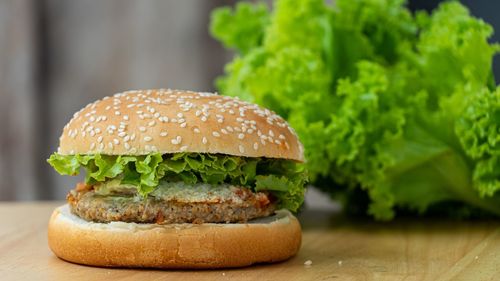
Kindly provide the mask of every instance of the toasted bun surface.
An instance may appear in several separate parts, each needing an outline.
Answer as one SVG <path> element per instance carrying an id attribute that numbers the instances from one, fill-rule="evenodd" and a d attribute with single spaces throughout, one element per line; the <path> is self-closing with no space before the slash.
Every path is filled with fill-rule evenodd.
<path id="1" fill-rule="evenodd" d="M 300 247 L 301 239 L 301 230 L 297 219 L 287 211 L 278 211 L 276 216 L 244 224 L 178 224 L 166 225 L 142 224 L 115 222 L 108 224 L 88 222 L 70 213 L 68 206 L 64 205 L 54 211 L 49 222 L 48 235 L 49 246 L 56 255 L 64 260 L 87 265 L 110 267 L 184 268 L 214 268 L 247 266 L 256 263 L 274 262 L 287 259 L 296 254 Z"/>
<path id="2" fill-rule="evenodd" d="M 303 148 L 292 128 L 280 117 L 272 112 L 259 106 L 230 97 L 207 93 L 161 89 L 159 90 L 130 91 L 105 98 L 90 104 L 77 113 L 65 127 L 60 140 L 59 154 L 93 154 L 97 153 L 113 155 L 144 155 L 152 152 L 169 153 L 184 152 L 219 153 L 239 156 L 279 158 L 303 161 Z"/>

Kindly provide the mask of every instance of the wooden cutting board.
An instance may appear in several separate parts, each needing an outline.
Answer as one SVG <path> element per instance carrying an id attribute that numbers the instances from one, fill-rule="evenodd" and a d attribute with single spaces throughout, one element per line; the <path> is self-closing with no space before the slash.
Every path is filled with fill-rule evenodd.
<path id="1" fill-rule="evenodd" d="M 355 220 L 346 218 L 333 211 L 307 210 L 299 216 L 303 226 L 303 245 L 298 255 L 289 261 L 270 265 L 261 265 L 237 269 L 198 271 L 181 271 L 118 269 L 97 268 L 78 265 L 65 262 L 55 257 L 47 246 L 46 227 L 51 211 L 62 202 L 46 202 L 44 203 L 0 203 L 0 280 L 153 280 L 355 280 L 500 280 L 500 221 L 470 221 L 466 222 L 429 219 L 402 219 L 389 223 L 377 223 L 366 220 Z M 305 265 L 305 261 L 311 261 L 312 265 Z"/>

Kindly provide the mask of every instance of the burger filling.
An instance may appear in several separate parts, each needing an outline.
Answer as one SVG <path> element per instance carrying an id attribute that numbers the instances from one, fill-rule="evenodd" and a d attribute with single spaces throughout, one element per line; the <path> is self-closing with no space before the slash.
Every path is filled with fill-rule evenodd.
<path id="1" fill-rule="evenodd" d="M 73 213 L 88 221 L 103 222 L 121 221 L 126 222 L 167 224 L 174 223 L 217 223 L 244 222 L 252 219 L 272 215 L 277 208 L 285 208 L 295 212 L 302 203 L 306 178 L 304 170 L 300 164 L 290 160 L 262 158 L 253 158 L 213 154 L 189 153 L 178 153 L 174 154 L 153 154 L 142 156 L 78 155 L 67 155 L 53 154 L 48 161 L 60 174 L 75 175 L 83 168 L 86 173 L 86 182 L 79 185 L 67 195 L 67 199 Z"/>
<path id="2" fill-rule="evenodd" d="M 268 192 L 253 192 L 246 188 L 226 184 L 214 185 L 200 183 L 189 186 L 182 182 L 171 183 L 165 182 L 143 199 L 134 189 L 127 186 L 118 186 L 115 190 L 100 186 L 88 186 L 80 183 L 77 188 L 69 193 L 67 197 L 72 212 L 82 218 L 89 221 L 102 222 L 120 221 L 129 222 L 167 224 L 174 223 L 219 223 L 244 222 L 256 218 L 270 215 L 275 211 L 276 205 Z"/>

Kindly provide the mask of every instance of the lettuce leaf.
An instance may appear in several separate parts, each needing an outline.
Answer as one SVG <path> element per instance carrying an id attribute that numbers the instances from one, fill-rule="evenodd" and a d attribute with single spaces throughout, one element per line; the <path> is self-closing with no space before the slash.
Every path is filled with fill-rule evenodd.
<path id="1" fill-rule="evenodd" d="M 54 152 L 47 161 L 59 173 L 63 175 L 78 175 L 82 167 L 86 171 L 86 183 L 93 184 L 120 179 L 122 184 L 137 186 L 138 193 L 145 197 L 158 186 L 161 180 L 173 182 L 181 181 L 190 184 L 194 184 L 200 182 L 214 184 L 228 183 L 247 187 L 255 191 L 267 190 L 274 194 L 277 198 L 281 207 L 296 211 L 303 204 L 304 186 L 307 180 L 307 175 L 302 164 L 289 160 L 261 158 L 252 158 L 215 154 L 190 153 L 162 154 L 156 153 L 143 156 L 117 156 L 94 154 L 96 155 L 62 155 Z"/>
<path id="2" fill-rule="evenodd" d="M 241 2 L 236 5 L 234 12 L 230 9 L 226 7 L 214 11 L 211 18 L 211 32 L 216 35 L 219 39 L 223 41 L 226 47 L 235 49 L 239 52 L 243 54 L 245 53 L 262 42 L 264 33 L 264 29 L 268 22 L 269 16 L 267 7 L 264 3 L 260 3 L 253 5 L 243 2 Z"/>
<path id="3" fill-rule="evenodd" d="M 255 31 L 264 38 L 238 54 L 225 68 L 225 75 L 217 79 L 216 84 L 222 94 L 238 96 L 270 108 L 285 117 L 296 130 L 305 147 L 305 152 L 312 183 L 334 197 L 343 200 L 347 209 L 362 210 L 380 220 L 390 220 L 400 211 L 422 214 L 430 210 L 471 215 L 486 212 L 500 216 L 500 138 L 498 134 L 500 119 L 500 90 L 494 82 L 492 70 L 493 56 L 499 52 L 500 46 L 489 42 L 493 29 L 485 22 L 472 16 L 464 6 L 457 2 L 444 2 L 430 14 L 422 11 L 412 14 L 405 6 L 405 0 L 339 0 L 330 5 L 322 0 L 277 0 L 265 26 Z M 245 26 L 225 20 L 214 10 L 211 33 L 226 46 L 231 46 L 230 41 L 249 33 Z M 287 182 L 273 183 L 278 177 L 271 177 L 259 183 L 258 188 L 272 185 L 276 188 L 286 188 Z M 231 32 L 225 36 L 221 27 L 231 23 Z M 238 22 L 245 22 L 240 13 Z"/>

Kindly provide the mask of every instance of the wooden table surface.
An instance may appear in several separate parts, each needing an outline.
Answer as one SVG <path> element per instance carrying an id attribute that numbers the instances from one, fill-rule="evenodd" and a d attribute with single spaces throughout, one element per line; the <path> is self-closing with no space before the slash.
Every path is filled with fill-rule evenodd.
<path id="1" fill-rule="evenodd" d="M 46 227 L 50 212 L 62 202 L 46 202 L 42 203 L 0 203 L 0 280 L 141 280 L 333 280 L 500 280 L 500 221 L 472 221 L 466 222 L 431 219 L 402 219 L 389 223 L 376 223 L 368 220 L 350 219 L 332 211 L 306 211 L 299 216 L 303 226 L 303 245 L 298 255 L 288 261 L 270 265 L 260 265 L 238 269 L 191 271 L 176 270 L 172 271 L 97 268 L 78 265 L 62 261 L 53 255 L 47 246 Z M 308 260 L 313 261 L 310 266 L 303 264 Z"/>

